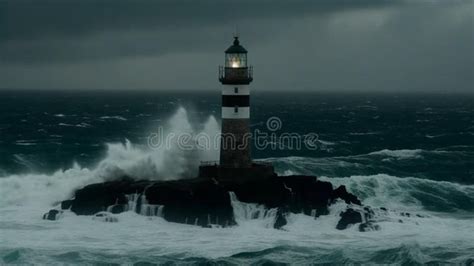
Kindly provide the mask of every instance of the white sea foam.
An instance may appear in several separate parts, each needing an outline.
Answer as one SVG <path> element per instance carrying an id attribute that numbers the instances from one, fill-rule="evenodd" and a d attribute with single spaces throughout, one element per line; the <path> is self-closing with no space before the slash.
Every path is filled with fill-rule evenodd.
<path id="1" fill-rule="evenodd" d="M 349 135 L 358 136 L 373 135 L 377 135 L 381 133 L 379 132 L 353 132 L 349 133 Z"/>
<path id="2" fill-rule="evenodd" d="M 449 135 L 447 134 L 440 134 L 434 135 L 426 134 L 425 137 L 431 139 L 437 138 Z"/>
<path id="3" fill-rule="evenodd" d="M 24 146 L 28 146 L 37 145 L 36 140 L 17 140 L 16 143 L 16 145 Z"/>
<path id="4" fill-rule="evenodd" d="M 64 123 L 60 123 L 57 125 L 61 126 L 68 127 L 72 127 L 75 125 Z"/>
<path id="5" fill-rule="evenodd" d="M 247 225 L 255 226 L 256 222 L 260 228 L 260 226 L 267 228 L 272 228 L 276 218 L 277 210 L 276 208 L 272 209 L 269 209 L 262 205 L 257 204 L 253 203 L 245 203 L 238 200 L 238 198 L 234 192 L 230 192 L 230 197 L 233 210 L 236 221 L 240 226 Z"/>
<path id="6" fill-rule="evenodd" d="M 93 126 L 87 123 L 83 122 L 84 123 L 76 124 L 76 127 L 87 128 L 89 128 Z"/>
<path id="7" fill-rule="evenodd" d="M 117 116 L 103 116 L 99 118 L 104 120 L 107 119 L 112 119 L 116 120 L 127 121 L 127 119 L 122 116 L 121 116 L 115 115 Z"/>
<path id="8" fill-rule="evenodd" d="M 369 153 L 369 155 L 376 155 L 387 156 L 399 159 L 406 159 L 421 158 L 422 156 L 421 157 L 422 150 L 418 149 L 412 150 L 408 149 L 398 150 L 392 150 L 387 149 L 383 150 Z"/>
<path id="9" fill-rule="evenodd" d="M 16 145 L 23 146 L 33 146 L 38 144 L 36 143 L 31 143 L 24 142 L 20 143 L 16 143 Z"/>
<path id="10" fill-rule="evenodd" d="M 0 178 L 0 193 L 2 196 L 0 203 L 0 208 L 8 207 L 19 208 L 24 207 L 29 211 L 40 212 L 44 212 L 44 208 L 47 208 L 57 202 L 71 197 L 73 190 L 92 182 L 102 181 L 89 170 L 76 165 L 65 171 L 61 170 L 49 175 L 43 174 L 12 175 L 4 178 Z"/>
<path id="11" fill-rule="evenodd" d="M 350 192 L 358 196 L 366 204 L 372 206 L 381 206 L 396 210 L 407 211 L 425 211 L 428 207 L 431 211 L 434 206 L 439 206 L 447 211 L 463 211 L 471 206 L 463 206 L 462 197 L 467 200 L 474 201 L 474 185 L 463 185 L 455 183 L 443 181 L 436 181 L 411 177 L 398 177 L 385 174 L 376 174 L 378 175 L 359 176 L 341 177 L 337 178 L 333 177 L 321 177 L 318 179 L 331 182 L 334 186 L 345 185 Z"/>
<path id="12" fill-rule="evenodd" d="M 323 145 L 328 146 L 332 146 L 337 144 L 333 142 L 332 142 L 319 139 L 318 142 Z"/>

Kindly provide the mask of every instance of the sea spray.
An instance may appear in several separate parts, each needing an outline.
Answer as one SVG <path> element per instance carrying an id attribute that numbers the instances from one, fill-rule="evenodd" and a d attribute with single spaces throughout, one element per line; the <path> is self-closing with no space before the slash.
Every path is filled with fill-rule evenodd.
<path id="1" fill-rule="evenodd" d="M 206 122 L 202 131 L 197 130 L 196 127 L 189 119 L 186 109 L 180 107 L 177 111 L 159 131 L 160 135 L 156 135 L 159 140 L 160 147 L 145 147 L 137 145 L 133 145 L 130 141 L 126 140 L 125 144 L 108 144 L 107 157 L 98 164 L 99 175 L 105 179 L 112 180 L 123 176 L 127 176 L 136 179 L 158 180 L 175 179 L 186 177 L 193 177 L 197 175 L 197 170 L 201 161 L 217 160 L 218 156 L 219 147 L 212 146 L 201 148 L 196 141 L 195 137 L 200 135 L 207 136 L 214 138 L 219 132 L 219 126 L 215 118 L 212 115 Z M 184 143 L 178 137 L 184 135 L 193 136 Z M 185 149 L 182 146 L 191 147 Z"/>
<path id="2" fill-rule="evenodd" d="M 130 178 L 154 180 L 176 179 L 186 177 L 194 177 L 201 160 L 216 160 L 218 156 L 218 150 L 214 149 L 197 152 L 195 149 L 188 151 L 180 150 L 175 141 L 170 148 L 162 147 L 158 149 L 152 149 L 143 145 L 132 144 L 128 139 L 124 143 L 108 143 L 106 155 L 95 167 L 86 168 L 76 164 L 71 168 L 66 170 L 59 170 L 52 174 L 31 174 L 11 175 L 0 178 L 0 207 L 11 206 L 22 206 L 29 209 L 31 217 L 37 216 L 50 206 L 56 204 L 61 201 L 72 197 L 75 190 L 89 184 L 113 180 L 126 176 Z M 215 118 L 211 116 L 206 122 L 202 131 L 196 129 L 197 126 L 189 121 L 186 110 L 181 106 L 176 112 L 164 125 L 164 132 L 186 132 L 194 135 L 204 132 L 209 135 L 218 134 L 219 126 Z"/>
<path id="3" fill-rule="evenodd" d="M 214 116 L 210 116 L 206 122 L 202 131 L 197 134 L 196 141 L 199 146 L 200 160 L 205 161 L 215 161 L 219 160 L 220 144 L 219 134 L 220 132 L 220 126 L 218 122 Z"/>

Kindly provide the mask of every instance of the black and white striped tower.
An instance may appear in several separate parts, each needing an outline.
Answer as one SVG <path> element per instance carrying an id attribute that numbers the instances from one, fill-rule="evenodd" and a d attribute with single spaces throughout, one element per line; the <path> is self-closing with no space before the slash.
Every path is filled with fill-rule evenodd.
<path id="1" fill-rule="evenodd" d="M 247 65 L 247 51 L 244 47 L 240 45 L 238 37 L 236 36 L 233 43 L 225 52 L 225 65 L 219 67 L 219 81 L 223 84 L 222 95 L 222 133 L 220 155 L 220 166 L 228 168 L 248 168 L 252 166 L 251 153 L 250 130 L 249 122 L 250 116 L 250 103 L 249 84 L 253 81 L 252 72 L 252 67 Z"/>

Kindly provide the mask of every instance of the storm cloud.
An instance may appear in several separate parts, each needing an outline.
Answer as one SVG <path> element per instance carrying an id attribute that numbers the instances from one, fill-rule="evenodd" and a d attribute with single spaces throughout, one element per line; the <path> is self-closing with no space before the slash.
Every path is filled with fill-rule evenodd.
<path id="1" fill-rule="evenodd" d="M 471 92 L 474 86 L 474 1 L 396 1 L 357 0 L 309 1 L 271 1 L 259 0 L 227 1 L 101 0 L 94 1 L 63 0 L 0 0 L 0 87 L 10 89 L 105 89 L 206 90 L 218 88 L 216 67 L 223 62 L 223 52 L 231 43 L 233 34 L 237 28 L 243 44 L 249 51 L 249 58 L 255 69 L 254 87 L 260 90 L 294 90 L 317 91 L 329 90 L 360 91 L 424 91 Z"/>

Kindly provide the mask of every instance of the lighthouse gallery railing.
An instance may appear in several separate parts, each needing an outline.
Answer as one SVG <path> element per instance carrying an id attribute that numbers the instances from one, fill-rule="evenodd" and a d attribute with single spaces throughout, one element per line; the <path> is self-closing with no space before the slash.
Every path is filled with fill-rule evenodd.
<path id="1" fill-rule="evenodd" d="M 237 68 L 219 66 L 219 80 L 224 84 L 246 84 L 250 83 L 253 79 L 253 66 Z"/>

